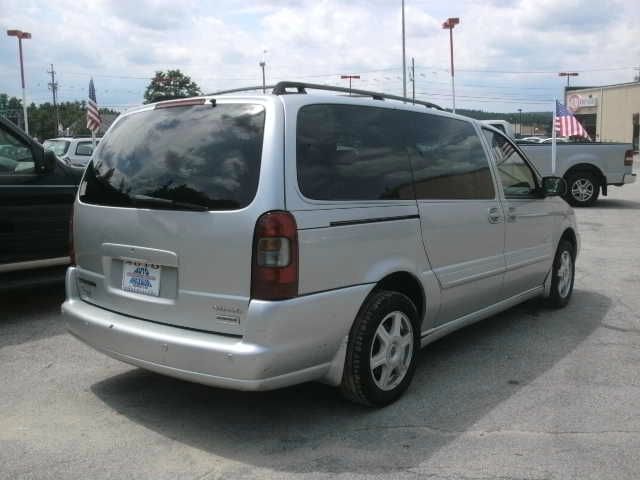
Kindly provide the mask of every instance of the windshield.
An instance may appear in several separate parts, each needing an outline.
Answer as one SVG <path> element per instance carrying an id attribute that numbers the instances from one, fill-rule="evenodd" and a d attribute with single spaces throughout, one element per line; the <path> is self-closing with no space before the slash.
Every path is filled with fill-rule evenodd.
<path id="1" fill-rule="evenodd" d="M 208 103 L 204 105 L 163 108 L 134 113 L 118 121 L 98 146 L 85 174 L 79 197 L 83 202 L 106 205 L 185 210 L 207 209 L 212 210 L 226 210 L 243 208 L 252 201 L 257 190 L 263 139 L 265 111 L 263 106 L 251 104 L 224 104 L 212 105 Z"/>
<path id="2" fill-rule="evenodd" d="M 67 151 L 69 147 L 70 142 L 66 140 L 45 140 L 43 144 L 44 149 L 53 151 L 56 155 L 60 157 L 64 155 Z"/>

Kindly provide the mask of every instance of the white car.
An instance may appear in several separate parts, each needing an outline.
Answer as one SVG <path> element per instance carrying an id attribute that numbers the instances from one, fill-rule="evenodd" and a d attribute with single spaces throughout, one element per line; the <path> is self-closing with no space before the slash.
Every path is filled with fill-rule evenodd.
<path id="1" fill-rule="evenodd" d="M 520 144 L 520 142 L 525 143 L 523 142 L 536 143 L 541 143 L 543 140 L 543 138 L 539 137 L 531 136 L 529 137 L 525 137 L 517 140 Z"/>
<path id="2" fill-rule="evenodd" d="M 85 167 L 89 161 L 93 152 L 93 143 L 91 139 L 86 137 L 60 137 L 58 138 L 50 139 L 43 141 L 43 147 L 54 152 L 65 164 L 76 167 Z M 100 142 L 100 138 L 96 138 L 96 143 Z"/>

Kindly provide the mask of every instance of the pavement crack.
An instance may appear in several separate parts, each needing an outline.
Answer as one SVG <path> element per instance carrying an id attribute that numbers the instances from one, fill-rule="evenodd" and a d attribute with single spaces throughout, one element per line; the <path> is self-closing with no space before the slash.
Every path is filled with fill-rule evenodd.
<path id="1" fill-rule="evenodd" d="M 632 328 L 625 328 L 612 325 L 603 323 L 604 324 L 600 324 L 605 328 L 608 329 L 625 333 L 631 333 L 640 334 L 640 329 Z"/>

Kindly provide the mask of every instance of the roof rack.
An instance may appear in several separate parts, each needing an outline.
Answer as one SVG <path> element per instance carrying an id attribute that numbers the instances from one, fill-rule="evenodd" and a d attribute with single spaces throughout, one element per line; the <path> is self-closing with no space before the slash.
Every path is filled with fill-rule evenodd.
<path id="1" fill-rule="evenodd" d="M 276 95 L 288 94 L 287 88 L 296 88 L 298 93 L 305 94 L 307 89 L 317 90 L 332 91 L 368 97 L 371 97 L 376 100 L 382 100 L 387 99 L 422 105 L 426 107 L 440 110 L 444 110 L 442 107 L 430 102 L 418 100 L 414 100 L 410 98 L 383 93 L 357 89 L 334 86 L 291 81 L 281 81 L 275 85 L 272 93 Z"/>
<path id="2" fill-rule="evenodd" d="M 276 95 L 280 95 L 296 93 L 301 94 L 306 94 L 308 89 L 338 92 L 367 97 L 371 97 L 376 100 L 382 100 L 386 99 L 421 105 L 426 107 L 441 110 L 445 110 L 438 105 L 430 102 L 418 100 L 414 100 L 410 98 L 394 95 L 378 92 L 334 86 L 291 81 L 281 81 L 275 85 L 265 86 L 264 89 L 272 89 L 272 94 Z M 257 86 L 253 87 L 246 87 L 228 90 L 218 91 L 210 95 L 218 95 L 256 90 L 262 90 L 263 86 Z M 296 88 L 297 92 L 291 92 L 286 90 Z"/>

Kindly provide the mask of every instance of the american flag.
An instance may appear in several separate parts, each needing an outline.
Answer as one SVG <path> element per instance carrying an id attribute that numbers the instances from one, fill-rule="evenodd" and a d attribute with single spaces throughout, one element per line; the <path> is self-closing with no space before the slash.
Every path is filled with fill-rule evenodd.
<path id="1" fill-rule="evenodd" d="M 578 136 L 590 139 L 589 135 L 579 122 L 568 110 L 565 106 L 556 100 L 556 106 L 555 129 L 559 136 L 565 137 Z"/>
<path id="2" fill-rule="evenodd" d="M 96 133 L 99 129 L 101 125 L 101 119 L 97 104 L 94 84 L 92 78 L 89 84 L 89 97 L 87 107 L 87 128 L 93 132 Z"/>

